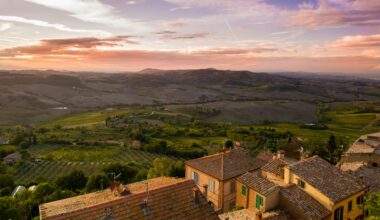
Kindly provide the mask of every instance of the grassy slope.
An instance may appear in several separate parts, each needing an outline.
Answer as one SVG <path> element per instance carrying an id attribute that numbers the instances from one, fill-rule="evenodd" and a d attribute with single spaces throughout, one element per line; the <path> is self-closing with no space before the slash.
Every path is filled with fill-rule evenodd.
<path id="1" fill-rule="evenodd" d="M 328 109 L 323 111 L 320 113 L 322 117 L 328 118 L 328 122 L 324 123 L 330 128 L 327 130 L 319 130 L 301 129 L 298 124 L 288 123 L 276 123 L 268 125 L 254 125 L 259 128 L 268 127 L 274 128 L 279 131 L 289 131 L 302 138 L 318 138 L 327 139 L 330 134 L 333 134 L 341 136 L 346 136 L 353 140 L 363 134 L 379 131 L 380 127 L 376 125 L 378 114 L 374 113 L 354 113 L 360 105 L 361 106 L 375 105 L 371 102 L 350 102 L 348 103 L 335 103 L 329 104 Z M 110 112 L 104 112 L 106 111 L 83 113 L 67 117 L 44 125 L 50 127 L 57 125 L 72 127 L 78 126 L 91 127 L 98 124 L 104 124 L 104 119 L 110 114 L 119 114 L 132 113 L 137 111 L 148 114 L 152 111 L 149 108 L 142 110 L 121 109 Z M 176 137 L 164 139 L 170 143 L 185 144 L 194 143 L 203 144 L 209 142 L 223 143 L 225 139 L 220 137 L 210 138 L 204 138 Z M 175 113 L 157 112 L 155 114 L 164 114 L 188 116 L 188 112 L 180 112 L 182 108 L 174 108 Z M 108 136 L 112 133 L 107 134 L 104 129 L 99 135 Z M 238 111 L 235 115 L 239 115 Z"/>
<path id="2" fill-rule="evenodd" d="M 95 146 L 91 147 L 69 146 L 38 146 L 29 149 L 32 156 L 48 158 L 52 161 L 44 161 L 42 165 L 29 163 L 21 167 L 16 173 L 17 180 L 21 183 L 34 178 L 41 174 L 45 175 L 48 179 L 53 179 L 57 177 L 56 173 L 62 174 L 75 168 L 82 169 L 87 173 L 95 172 L 101 169 L 103 165 L 112 162 L 120 162 L 124 163 L 133 161 L 148 164 L 155 158 L 161 156 L 145 152 L 132 150 L 124 147 L 116 146 Z M 334 103 L 328 105 L 328 108 L 320 111 L 320 117 L 327 121 L 328 130 L 319 130 L 301 129 L 299 124 L 283 123 L 276 123 L 268 125 L 234 125 L 234 127 L 247 127 L 252 126 L 256 128 L 266 128 L 270 127 L 282 132 L 289 131 L 304 139 L 318 139 L 327 143 L 330 134 L 347 137 L 350 141 L 354 141 L 358 137 L 363 134 L 379 131 L 380 127 L 379 119 L 377 113 L 355 113 L 358 106 L 366 105 L 366 103 Z M 63 136 L 72 141 L 79 139 L 95 141 L 104 140 L 123 140 L 123 135 L 115 130 L 104 127 L 104 120 L 108 115 L 125 114 L 131 115 L 134 119 L 143 121 L 152 120 L 152 108 L 148 107 L 145 108 L 129 108 L 115 109 L 111 111 L 90 112 L 73 115 L 42 125 L 44 127 L 52 127 L 59 125 L 69 128 L 76 127 L 84 127 L 88 132 L 82 133 L 76 129 L 58 130 L 54 130 L 51 134 L 59 136 Z M 158 139 L 167 141 L 169 145 L 182 146 L 180 145 L 188 146 L 194 143 L 205 146 L 212 146 L 207 149 L 212 153 L 216 146 L 221 145 L 227 140 L 225 137 L 193 137 L 177 136 Z M 189 112 L 181 112 L 179 107 L 176 111 L 164 112 L 168 110 L 154 110 L 157 117 L 168 115 L 172 117 L 179 115 L 183 117 L 190 117 Z M 174 126 L 155 118 L 153 120 L 158 121 L 161 126 Z M 179 129 L 181 124 L 174 127 Z M 56 172 L 50 170 L 57 170 Z"/>

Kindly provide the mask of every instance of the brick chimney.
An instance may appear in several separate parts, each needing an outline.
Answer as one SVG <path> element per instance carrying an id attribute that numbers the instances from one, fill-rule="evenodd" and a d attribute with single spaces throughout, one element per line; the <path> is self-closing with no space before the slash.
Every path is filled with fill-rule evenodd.
<path id="1" fill-rule="evenodd" d="M 241 141 L 236 141 L 235 144 L 235 148 L 243 147 L 243 145 Z"/>
<path id="2" fill-rule="evenodd" d="M 195 205 L 199 205 L 200 204 L 200 200 L 199 189 L 195 187 L 193 189 L 193 195 L 194 203 Z"/>
<path id="3" fill-rule="evenodd" d="M 277 153 L 276 157 L 278 158 L 276 159 L 281 159 L 285 157 L 285 151 L 283 150 L 278 150 Z"/>

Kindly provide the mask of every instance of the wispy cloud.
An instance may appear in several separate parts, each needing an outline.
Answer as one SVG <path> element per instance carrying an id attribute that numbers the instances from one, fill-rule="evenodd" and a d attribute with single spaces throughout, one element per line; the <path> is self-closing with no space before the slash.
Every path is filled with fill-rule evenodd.
<path id="1" fill-rule="evenodd" d="M 241 55 L 258 54 L 272 52 L 278 51 L 278 49 L 276 48 L 266 48 L 257 47 L 253 48 L 213 48 L 205 50 L 194 51 L 194 53 L 198 54 L 211 55 Z"/>
<path id="2" fill-rule="evenodd" d="M 70 13 L 71 16 L 86 22 L 91 22 L 116 27 L 121 27 L 129 30 L 130 31 L 138 31 L 145 30 L 147 27 L 143 23 L 128 19 L 112 6 L 104 3 L 98 0 L 63 0 L 59 1 L 45 0 L 24 0 L 26 1 L 45 6 L 46 7 L 63 11 Z"/>
<path id="3" fill-rule="evenodd" d="M 0 31 L 5 31 L 11 28 L 13 25 L 14 24 L 10 23 L 6 22 L 8 23 L 0 23 Z"/>
<path id="4" fill-rule="evenodd" d="M 380 34 L 376 34 L 378 35 L 362 35 L 346 36 L 335 41 L 332 46 L 334 47 L 343 48 L 367 48 L 380 47 Z"/>
<path id="5" fill-rule="evenodd" d="M 188 40 L 193 39 L 197 39 L 209 37 L 212 34 L 205 32 L 199 32 L 195 33 L 183 34 L 173 31 L 160 31 L 154 33 L 159 36 L 162 39 L 179 40 L 183 40 L 187 39 Z"/>
<path id="6" fill-rule="evenodd" d="M 125 3 L 128 5 L 133 5 L 137 4 L 137 2 L 132 0 L 128 1 Z"/>
<path id="7" fill-rule="evenodd" d="M 122 46 L 125 44 L 138 44 L 138 42 L 133 40 L 134 36 L 113 36 L 115 37 L 103 38 L 79 38 L 57 39 L 51 39 L 41 40 L 37 45 L 22 46 L 6 49 L 0 51 L 0 56 L 4 57 L 21 56 L 47 56 L 68 55 L 81 54 L 77 52 L 80 52 L 94 50 L 98 49 L 100 47 L 112 48 L 113 47 Z"/>
<path id="8" fill-rule="evenodd" d="M 23 46 L 0 50 L 0 65 L 11 65 L 16 67 L 45 68 L 82 70 L 113 71 L 138 70 L 147 67 L 167 69 L 202 68 L 209 67 L 213 67 L 225 69 L 244 69 L 256 71 L 308 71 L 311 69 L 321 72 L 374 72 L 378 71 L 379 57 L 362 55 L 358 56 L 312 57 L 287 57 L 265 56 L 261 54 L 276 52 L 276 48 L 267 47 L 233 48 L 213 48 L 189 51 L 183 50 L 164 51 L 160 50 L 138 50 L 120 49 L 120 46 L 126 44 L 135 44 L 134 36 L 116 36 L 107 38 L 83 38 L 61 39 L 49 39 L 43 40 L 34 45 Z M 66 65 L 71 62 L 71 66 Z"/>
<path id="9" fill-rule="evenodd" d="M 111 34 L 105 31 L 97 30 L 75 29 L 66 26 L 62 24 L 57 24 L 51 23 L 44 21 L 32 19 L 29 19 L 17 16 L 0 16 L 0 20 L 3 21 L 15 22 L 33 25 L 36 26 L 48 28 L 53 28 L 60 31 L 90 34 L 96 35 L 107 36 L 111 35 Z"/>
<path id="10" fill-rule="evenodd" d="M 348 26 L 346 25 L 355 26 L 380 26 L 380 1 L 376 0 L 358 0 L 354 1 L 348 0 L 318 0 L 317 4 L 310 3 L 304 3 L 300 5 L 298 10 L 290 14 L 290 24 L 292 25 L 305 27 L 316 28 L 323 26 Z"/>

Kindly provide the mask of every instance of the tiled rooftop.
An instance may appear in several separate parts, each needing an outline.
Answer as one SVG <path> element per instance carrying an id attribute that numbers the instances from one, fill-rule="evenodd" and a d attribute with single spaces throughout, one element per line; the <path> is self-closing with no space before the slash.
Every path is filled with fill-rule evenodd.
<path id="1" fill-rule="evenodd" d="M 338 168 L 332 165 L 323 159 L 317 156 L 313 156 L 313 157 L 297 162 L 289 166 L 290 171 L 299 176 L 299 177 L 318 190 L 334 202 L 338 202 L 348 197 L 349 196 L 367 188 L 365 184 L 357 178 L 344 172 Z"/>
<path id="2" fill-rule="evenodd" d="M 380 147 L 380 133 L 376 133 L 372 134 L 369 134 L 361 136 L 358 140 L 356 140 L 354 144 L 352 144 L 346 153 L 350 154 L 351 153 L 377 153 L 379 152 L 375 150 L 378 150 Z"/>
<path id="3" fill-rule="evenodd" d="M 272 182 L 260 176 L 259 172 L 256 172 L 252 173 L 246 173 L 238 178 L 237 180 L 242 183 L 248 187 L 265 196 L 266 196 L 275 190 L 278 189 L 278 186 Z"/>
<path id="4" fill-rule="evenodd" d="M 200 158 L 192 160 L 186 162 L 186 166 L 187 165 L 207 174 L 216 178 L 220 180 L 224 180 L 236 177 L 245 173 L 245 172 L 257 170 L 258 169 L 265 164 L 265 162 L 252 156 L 249 151 L 242 147 L 238 147 L 226 152 Z"/>
<path id="5" fill-rule="evenodd" d="M 297 161 L 287 158 L 278 158 L 276 159 L 275 159 L 270 162 L 262 167 L 262 170 L 268 172 L 272 173 L 283 178 L 284 178 L 284 166 L 289 165 Z"/>
<path id="6" fill-rule="evenodd" d="M 257 158 L 264 161 L 268 163 L 269 162 L 273 160 L 274 154 L 269 151 L 262 151 L 264 152 L 260 152 L 257 156 L 256 158 Z"/>
<path id="7" fill-rule="evenodd" d="M 225 219 L 232 220 L 254 220 L 257 218 L 255 217 L 256 213 L 254 211 L 246 209 L 242 209 L 237 211 L 229 212 L 219 215 L 220 220 L 227 220 Z M 293 218 L 286 212 L 282 210 L 272 210 L 274 211 L 267 212 L 263 214 L 263 220 L 292 220 L 295 218 Z"/>
<path id="8" fill-rule="evenodd" d="M 362 180 L 369 185 L 369 192 L 375 192 L 380 191 L 380 168 L 378 167 L 373 167 L 367 166 L 363 163 L 360 163 L 356 162 L 354 163 L 343 163 L 340 167 L 340 169 L 348 173 L 353 175 Z"/>
<path id="9" fill-rule="evenodd" d="M 193 191 L 196 186 L 192 180 L 188 180 L 164 177 L 161 177 L 127 185 L 126 187 L 131 193 L 123 196 L 117 194 L 109 189 L 102 191 L 74 197 L 40 205 L 40 219 L 94 219 L 106 216 L 112 217 L 116 219 L 145 219 L 149 216 L 149 219 L 171 219 L 177 217 L 181 217 L 181 219 L 218 219 L 212 208 L 208 204 L 203 195 L 199 194 L 200 201 L 197 205 L 194 201 Z M 149 187 L 149 192 L 146 191 L 147 182 Z"/>
<path id="10" fill-rule="evenodd" d="M 299 209 L 298 212 L 301 213 L 311 219 L 323 219 L 327 217 L 331 214 L 331 212 L 321 204 L 309 195 L 306 192 L 299 188 L 295 185 L 291 185 L 291 186 L 284 188 L 282 187 L 280 191 L 281 197 L 283 197 L 287 202 L 291 203 L 293 207 Z"/>

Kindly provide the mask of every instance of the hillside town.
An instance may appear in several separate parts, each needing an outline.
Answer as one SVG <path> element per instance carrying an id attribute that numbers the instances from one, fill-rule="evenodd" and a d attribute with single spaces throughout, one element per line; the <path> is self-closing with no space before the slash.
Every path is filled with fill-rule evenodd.
<path id="1" fill-rule="evenodd" d="M 287 156 L 285 150 L 280 150 L 274 153 L 267 151 L 254 155 L 246 149 L 242 143 L 236 143 L 234 148 L 215 154 L 191 160 L 185 161 L 185 178 L 165 177 L 159 177 L 124 185 L 114 182 L 108 189 L 39 205 L 40 220 L 67 219 L 199 219 L 246 220 L 291 220 L 295 219 L 328 220 L 364 220 L 370 213 L 365 211 L 365 201 L 368 195 L 379 191 L 380 163 L 380 133 L 363 135 L 352 144 L 342 157 L 340 162 L 335 166 L 317 155 L 309 157 L 305 154 L 298 160 Z"/>

